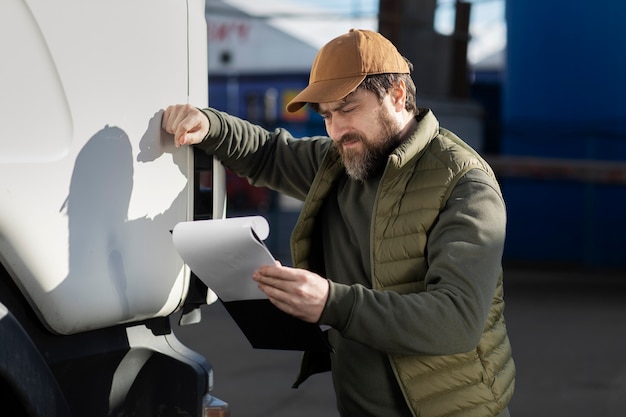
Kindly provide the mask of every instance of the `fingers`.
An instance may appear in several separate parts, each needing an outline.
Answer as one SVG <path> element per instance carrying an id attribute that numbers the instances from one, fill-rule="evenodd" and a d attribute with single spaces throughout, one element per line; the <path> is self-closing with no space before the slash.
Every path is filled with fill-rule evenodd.
<path id="1" fill-rule="evenodd" d="M 253 273 L 253 280 L 256 281 L 260 289 L 268 295 L 275 297 L 281 297 L 280 293 L 285 291 L 284 286 L 285 286 L 284 279 L 277 278 L 277 268 L 273 268 L 268 266 L 263 266 Z"/>
<path id="2" fill-rule="evenodd" d="M 297 314 L 294 310 L 291 305 L 292 296 L 287 292 L 289 288 L 286 288 L 284 280 L 268 275 L 264 275 L 258 271 L 253 274 L 253 278 L 257 283 L 259 289 L 267 295 L 270 302 L 280 309 L 292 315 L 297 316 Z"/>
<path id="3" fill-rule="evenodd" d="M 280 262 L 276 260 L 274 265 L 266 265 L 260 266 L 254 275 L 270 278 L 270 277 L 279 278 L 283 280 L 294 280 L 298 270 L 291 268 L 283 267 Z"/>
<path id="4" fill-rule="evenodd" d="M 253 278 L 259 285 L 263 287 L 262 291 L 272 291 L 277 296 L 281 296 L 277 293 L 282 292 L 288 293 L 296 291 L 298 283 L 302 283 L 304 279 L 301 272 L 298 270 L 283 267 L 280 265 L 273 265 L 275 266 L 265 265 L 267 266 L 262 266 L 253 274 Z"/>
<path id="5" fill-rule="evenodd" d="M 328 297 L 329 287 L 328 281 L 320 276 L 309 271 L 279 266 L 271 266 L 267 265 L 259 268 L 253 275 L 253 279 L 258 283 L 259 289 L 265 293 L 273 304 L 285 312 L 308 322 L 316 322 L 320 317 Z"/>
<path id="6" fill-rule="evenodd" d="M 190 145 L 200 143 L 208 133 L 209 125 L 208 118 L 198 109 L 188 104 L 171 105 L 165 109 L 162 118 L 162 128 L 167 132 L 174 135 L 174 142 L 176 147 L 183 145 Z"/>

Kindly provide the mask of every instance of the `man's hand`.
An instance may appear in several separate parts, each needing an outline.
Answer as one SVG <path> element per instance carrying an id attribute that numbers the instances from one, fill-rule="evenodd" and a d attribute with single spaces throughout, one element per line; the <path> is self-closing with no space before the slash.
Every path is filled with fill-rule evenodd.
<path id="1" fill-rule="evenodd" d="M 200 143 L 208 133 L 209 127 L 208 117 L 195 107 L 188 104 L 171 105 L 165 109 L 162 118 L 162 127 L 166 132 L 174 135 L 174 142 L 176 147 L 183 145 L 190 145 Z"/>
<path id="2" fill-rule="evenodd" d="M 324 278 L 307 270 L 285 267 L 278 264 L 274 266 L 262 266 L 253 274 L 253 278 L 258 284 L 259 289 L 265 293 L 273 304 L 281 310 L 291 315 L 308 322 L 316 323 L 319 319 L 325 306 L 329 291 L 329 282 Z"/>

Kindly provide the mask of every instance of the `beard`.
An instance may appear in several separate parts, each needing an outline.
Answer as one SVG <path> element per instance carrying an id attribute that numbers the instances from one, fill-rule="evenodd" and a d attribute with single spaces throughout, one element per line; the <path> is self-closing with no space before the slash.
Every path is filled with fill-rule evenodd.
<path id="1" fill-rule="evenodd" d="M 363 182 L 382 172 L 387 162 L 388 157 L 401 142 L 399 135 L 400 129 L 394 122 L 390 115 L 381 108 L 378 113 L 377 117 L 377 121 L 381 128 L 380 137 L 374 140 L 369 140 L 361 134 L 355 133 L 350 133 L 343 136 L 334 144 L 342 159 L 346 172 L 352 179 Z M 344 149 L 343 143 L 354 141 L 362 142 L 363 150 L 351 149 Z"/>

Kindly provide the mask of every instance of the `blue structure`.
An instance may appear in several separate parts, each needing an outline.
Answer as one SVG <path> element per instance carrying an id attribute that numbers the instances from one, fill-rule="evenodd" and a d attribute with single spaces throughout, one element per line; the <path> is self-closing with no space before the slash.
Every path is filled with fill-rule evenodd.
<path id="1" fill-rule="evenodd" d="M 606 0 L 590 2 L 574 2 L 567 0 L 507 0 L 508 55 L 503 93 L 501 153 L 507 155 L 545 158 L 546 167 L 556 158 L 568 158 L 576 167 L 576 161 L 605 161 L 604 166 L 616 166 L 607 161 L 626 162 L 626 25 L 626 2 Z M 606 170 L 605 174 L 591 178 L 580 175 L 566 178 L 543 175 L 538 179 L 531 177 L 503 178 L 502 183 L 509 210 L 509 228 L 506 258 L 573 263 L 595 266 L 626 267 L 626 217 L 623 210 L 626 205 L 626 182 Z M 597 162 L 596 167 L 602 171 L 603 162 Z"/>

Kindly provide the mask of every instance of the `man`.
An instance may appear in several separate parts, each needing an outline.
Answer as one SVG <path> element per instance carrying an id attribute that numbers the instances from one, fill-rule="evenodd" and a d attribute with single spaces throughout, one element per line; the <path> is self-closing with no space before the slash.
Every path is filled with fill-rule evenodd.
<path id="1" fill-rule="evenodd" d="M 515 371 L 503 316 L 502 263 L 506 216 L 504 203 L 492 170 L 480 156 L 454 134 L 440 127 L 431 110 L 415 108 L 415 87 L 410 77 L 412 66 L 387 39 L 372 31 L 352 30 L 323 46 L 313 63 L 309 85 L 288 104 L 287 109 L 293 112 L 308 104 L 323 116 L 329 137 L 295 139 L 282 128 L 272 132 L 209 108 L 202 112 L 188 105 L 170 106 L 163 115 L 163 128 L 174 135 L 176 146 L 196 144 L 255 185 L 267 186 L 305 202 L 292 235 L 291 247 L 294 267 L 271 265 L 261 267 L 252 277 L 276 307 L 305 321 L 330 326 L 329 339 L 334 349 L 330 356 L 338 408 L 341 416 L 462 416 L 466 417 L 509 416 L 507 405 L 513 393 Z M 303 364 L 310 364 L 300 381 L 310 372 L 318 371 L 325 358 L 304 355 Z"/>

